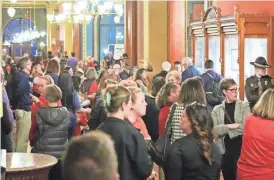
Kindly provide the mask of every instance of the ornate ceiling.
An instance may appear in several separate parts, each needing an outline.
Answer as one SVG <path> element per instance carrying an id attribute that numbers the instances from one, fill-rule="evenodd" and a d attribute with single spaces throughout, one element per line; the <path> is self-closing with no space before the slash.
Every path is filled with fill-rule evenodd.
<path id="1" fill-rule="evenodd" d="M 57 3 L 70 1 L 72 0 L 16 0 L 18 1 L 14 4 L 12 4 L 13 7 L 16 8 L 30 7 L 34 7 L 34 3 L 36 8 L 45 8 L 49 6 L 51 4 Z M 10 0 L 2 0 L 2 7 L 4 8 L 9 7 L 12 5 L 11 4 Z"/>

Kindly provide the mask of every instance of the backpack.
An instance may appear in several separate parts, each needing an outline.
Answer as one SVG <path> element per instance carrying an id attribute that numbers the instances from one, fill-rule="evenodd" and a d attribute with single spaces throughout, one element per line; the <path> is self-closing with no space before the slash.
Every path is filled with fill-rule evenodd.
<path id="1" fill-rule="evenodd" d="M 208 72 L 207 74 L 210 78 L 210 79 L 205 88 L 206 98 L 207 103 L 213 106 L 215 106 L 221 104 L 224 99 L 224 98 L 219 86 L 221 79 L 219 77 L 215 78 L 213 78 Z"/>

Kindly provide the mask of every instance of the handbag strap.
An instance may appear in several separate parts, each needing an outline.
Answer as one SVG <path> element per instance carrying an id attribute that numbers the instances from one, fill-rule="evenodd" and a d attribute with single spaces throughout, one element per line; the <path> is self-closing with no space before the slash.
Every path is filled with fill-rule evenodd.
<path id="1" fill-rule="evenodd" d="M 234 122 L 233 123 L 227 112 L 225 109 L 226 108 L 222 106 L 226 116 L 230 123 L 233 124 Z"/>
<path id="2" fill-rule="evenodd" d="M 169 117 L 167 122 L 166 129 L 167 130 L 169 131 L 171 129 L 171 125 L 174 113 L 177 106 L 175 103 L 172 107 Z"/>

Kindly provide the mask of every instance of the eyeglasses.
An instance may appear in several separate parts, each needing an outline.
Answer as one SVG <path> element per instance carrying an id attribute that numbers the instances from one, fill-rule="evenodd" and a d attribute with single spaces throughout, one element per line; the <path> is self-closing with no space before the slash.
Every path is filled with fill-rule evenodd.
<path id="1" fill-rule="evenodd" d="M 235 88 L 231 89 L 226 89 L 234 93 L 237 93 L 239 90 L 239 88 Z"/>

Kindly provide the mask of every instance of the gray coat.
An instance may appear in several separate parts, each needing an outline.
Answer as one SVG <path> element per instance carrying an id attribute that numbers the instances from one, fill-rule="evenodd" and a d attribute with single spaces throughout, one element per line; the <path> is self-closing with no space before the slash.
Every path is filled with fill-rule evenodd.
<path id="1" fill-rule="evenodd" d="M 37 122 L 38 130 L 36 138 L 36 141 L 32 150 L 32 152 L 37 153 L 41 153 L 51 155 L 59 159 L 61 159 L 63 153 L 66 149 L 68 141 L 68 132 L 70 125 L 70 118 L 68 110 L 64 107 L 41 107 L 37 112 L 37 116 L 36 120 Z"/>
<path id="2" fill-rule="evenodd" d="M 215 134 L 219 137 L 218 144 L 219 147 L 222 154 L 225 154 L 224 137 L 227 133 L 231 139 L 232 138 L 239 136 L 243 134 L 244 124 L 244 122 L 247 116 L 250 112 L 249 104 L 250 103 L 239 100 L 237 100 L 235 106 L 235 110 L 234 115 L 235 123 L 241 124 L 238 128 L 234 129 L 230 129 L 224 124 L 225 113 L 223 108 L 225 108 L 225 102 L 224 100 L 222 104 L 215 106 L 212 112 L 212 117 L 214 124 L 214 130 Z"/>

